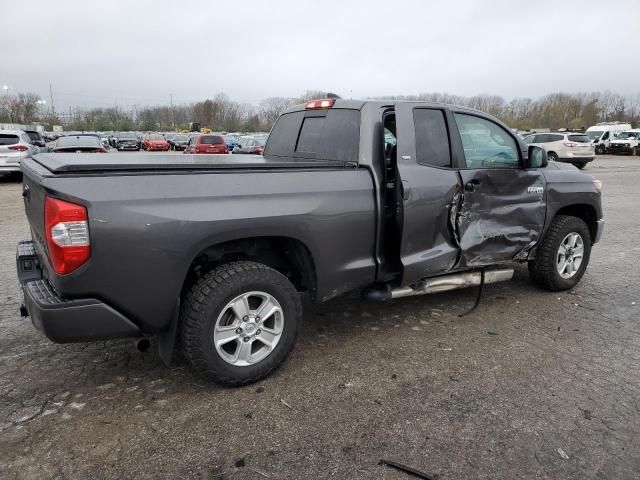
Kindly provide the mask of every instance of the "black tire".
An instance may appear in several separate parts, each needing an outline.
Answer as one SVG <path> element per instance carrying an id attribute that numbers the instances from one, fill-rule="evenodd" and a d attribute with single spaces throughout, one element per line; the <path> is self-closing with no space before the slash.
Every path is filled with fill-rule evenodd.
<path id="1" fill-rule="evenodd" d="M 636 156 L 640 156 L 640 147 L 634 147 L 633 152 L 632 150 L 632 155 Z"/>
<path id="2" fill-rule="evenodd" d="M 605 153 L 605 149 L 604 145 L 598 145 L 597 147 L 596 145 L 595 153 L 598 154 L 603 154 Z"/>
<path id="3" fill-rule="evenodd" d="M 548 160 L 551 161 L 558 161 L 558 155 L 554 152 L 549 152 L 548 155 Z"/>
<path id="4" fill-rule="evenodd" d="M 580 280 L 584 274 L 589 263 L 592 241 L 589 229 L 583 220 L 572 216 L 558 215 L 553 220 L 537 249 L 536 258 L 528 263 L 530 276 L 535 283 L 545 289 L 552 291 L 560 291 L 573 288 Z M 556 261 L 560 244 L 569 233 L 579 233 L 583 240 L 584 248 L 582 262 L 574 275 L 567 279 L 562 277 L 556 267 Z"/>
<path id="5" fill-rule="evenodd" d="M 187 296 L 181 312 L 181 338 L 183 354 L 197 373 L 217 383 L 229 386 L 238 386 L 250 384 L 264 378 L 283 363 L 294 347 L 302 321 L 302 308 L 299 295 L 294 287 L 284 275 L 263 264 L 247 261 L 240 261 L 226 264 L 209 271 L 192 287 Z M 235 366 L 223 359 L 217 351 L 213 343 L 213 330 L 218 317 L 228 303 L 241 294 L 253 291 L 262 291 L 274 297 L 281 304 L 284 321 L 282 335 L 272 352 L 259 362 L 246 366 Z"/>
<path id="6" fill-rule="evenodd" d="M 587 163 L 583 162 L 574 163 L 574 165 L 579 169 L 584 169 L 586 167 Z"/>

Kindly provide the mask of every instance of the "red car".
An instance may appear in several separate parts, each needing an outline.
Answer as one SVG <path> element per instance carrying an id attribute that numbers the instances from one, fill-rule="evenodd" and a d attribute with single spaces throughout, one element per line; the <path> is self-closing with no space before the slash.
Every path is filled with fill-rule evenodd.
<path id="1" fill-rule="evenodd" d="M 145 137 L 143 143 L 143 149 L 149 151 L 169 151 L 169 144 L 162 135 L 156 134 L 150 134 Z"/>
<path id="2" fill-rule="evenodd" d="M 197 135 L 199 136 L 192 137 L 189 142 L 184 151 L 185 154 L 228 154 L 228 148 L 222 136 L 218 135 Z"/>

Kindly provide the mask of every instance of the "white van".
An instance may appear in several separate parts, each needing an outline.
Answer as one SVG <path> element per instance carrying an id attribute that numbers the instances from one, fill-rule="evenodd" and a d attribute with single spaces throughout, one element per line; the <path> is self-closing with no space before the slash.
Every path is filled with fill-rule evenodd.
<path id="1" fill-rule="evenodd" d="M 613 154 L 623 153 L 625 154 L 640 155 L 640 129 L 630 129 L 619 133 L 616 138 L 611 140 L 608 151 Z"/>
<path id="2" fill-rule="evenodd" d="M 598 154 L 604 154 L 609 149 L 610 141 L 614 139 L 620 132 L 631 129 L 631 125 L 628 123 L 614 122 L 603 122 L 590 127 L 585 132 L 588 137 L 593 141 L 595 148 L 595 152 Z"/>

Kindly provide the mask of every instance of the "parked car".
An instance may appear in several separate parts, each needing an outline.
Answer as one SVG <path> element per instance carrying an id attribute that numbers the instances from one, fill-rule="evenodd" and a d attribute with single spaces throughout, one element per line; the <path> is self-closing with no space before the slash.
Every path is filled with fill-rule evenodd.
<path id="1" fill-rule="evenodd" d="M 596 154 L 605 154 L 609 148 L 611 140 L 615 139 L 617 135 L 621 132 L 632 128 L 629 123 L 614 122 L 610 123 L 606 122 L 602 122 L 588 128 L 585 133 L 594 144 Z"/>
<path id="2" fill-rule="evenodd" d="M 145 136 L 142 149 L 149 151 L 169 151 L 169 145 L 161 134 L 152 134 Z"/>
<path id="3" fill-rule="evenodd" d="M 253 154 L 262 155 L 264 148 L 264 142 L 255 138 L 251 137 L 241 137 L 238 144 L 233 150 L 232 153 L 235 154 Z"/>
<path id="4" fill-rule="evenodd" d="M 640 155 L 640 129 L 631 129 L 620 132 L 616 138 L 610 141 L 608 153 L 617 154 L 621 154 Z"/>
<path id="5" fill-rule="evenodd" d="M 175 136 L 170 145 L 172 150 L 176 151 L 180 151 L 185 150 L 188 144 L 191 137 L 189 135 L 185 134 L 179 134 Z"/>
<path id="6" fill-rule="evenodd" d="M 115 147 L 118 151 L 139 151 L 140 147 L 135 133 L 129 132 L 122 132 L 118 133 L 114 143 Z"/>
<path id="7" fill-rule="evenodd" d="M 36 130 L 25 129 L 24 131 L 26 132 L 29 137 L 32 143 L 36 146 L 42 149 L 46 148 L 46 143 L 44 138 L 41 133 Z"/>
<path id="8" fill-rule="evenodd" d="M 530 145 L 540 146 L 546 150 L 549 160 L 570 163 L 581 169 L 595 158 L 595 146 L 589 137 L 585 134 L 565 132 L 553 132 L 549 133 L 541 133 L 530 135 L 525 138 L 525 142 Z"/>
<path id="9" fill-rule="evenodd" d="M 231 152 L 235 149 L 234 148 L 238 146 L 240 142 L 238 137 L 233 135 L 224 135 L 224 139 L 225 143 L 226 144 L 229 151 Z"/>
<path id="10" fill-rule="evenodd" d="M 217 135 L 201 134 L 203 135 L 192 136 L 184 151 L 185 154 L 228 154 L 228 149 L 223 138 L 221 135 Z"/>
<path id="11" fill-rule="evenodd" d="M 10 173 L 16 173 L 20 172 L 20 165 L 21 161 L 40 151 L 32 142 L 31 138 L 24 131 L 18 130 L 0 130 L 0 175 Z"/>
<path id="12" fill-rule="evenodd" d="M 50 150 L 54 153 L 107 153 L 107 149 L 100 139 L 91 135 L 79 135 L 77 136 L 64 136 L 55 141 Z"/>
<path id="13" fill-rule="evenodd" d="M 175 138 L 176 134 L 177 133 L 168 132 L 163 134 L 163 135 L 169 146 L 170 150 L 171 149 L 173 140 Z"/>
<path id="14" fill-rule="evenodd" d="M 161 359 L 170 363 L 176 342 L 195 371 L 218 382 L 237 386 L 257 381 L 276 369 L 292 351 L 302 322 L 302 304 L 298 292 L 306 292 L 311 301 L 324 302 L 358 288 L 368 300 L 381 301 L 509 280 L 517 263 L 527 263 L 533 281 L 549 291 L 572 290 L 586 271 L 593 245 L 600 240 L 604 226 L 600 181 L 567 165 L 549 161 L 543 148 L 523 143 L 502 122 L 487 114 L 467 108 L 417 102 L 320 99 L 289 108 L 275 123 L 262 156 L 187 157 L 119 156 L 43 154 L 23 162 L 25 209 L 33 238 L 18 245 L 17 268 L 25 303 L 22 312 L 53 341 L 77 342 L 130 336 L 148 342 L 144 336 L 157 335 Z"/>

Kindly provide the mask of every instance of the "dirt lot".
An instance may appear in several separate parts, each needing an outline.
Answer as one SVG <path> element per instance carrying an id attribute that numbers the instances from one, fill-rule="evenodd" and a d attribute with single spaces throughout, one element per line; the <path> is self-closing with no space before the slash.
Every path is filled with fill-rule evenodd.
<path id="1" fill-rule="evenodd" d="M 409 479 L 407 475 L 377 464 L 381 458 L 403 462 L 442 480 L 479 478 L 632 479 L 640 478 L 640 267 L 640 157 L 600 157 L 585 170 L 604 181 L 606 229 L 603 241 L 594 249 L 589 270 L 576 291 L 554 294 L 533 288 L 525 268 L 518 270 L 514 281 L 487 287 L 481 307 L 468 317 L 457 317 L 473 304 L 474 290 L 399 300 L 385 305 L 360 301 L 355 295 L 320 306 L 307 306 L 302 337 L 289 362 L 271 377 L 251 387 L 227 389 L 204 383 L 181 364 L 165 369 L 154 350 L 139 354 L 129 340 L 76 345 L 53 345 L 17 314 L 21 298 L 15 274 L 15 243 L 29 236 L 17 182 L 0 180 L 0 301 L 0 478 L 38 478 L 385 479 Z"/>

